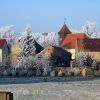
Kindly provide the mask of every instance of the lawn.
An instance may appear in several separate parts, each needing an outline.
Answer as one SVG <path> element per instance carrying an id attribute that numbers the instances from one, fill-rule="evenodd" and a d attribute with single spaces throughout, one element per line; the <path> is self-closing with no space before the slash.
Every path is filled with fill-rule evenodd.
<path id="1" fill-rule="evenodd" d="M 51 81 L 45 82 L 41 81 L 37 82 L 39 81 L 33 82 L 35 81 L 29 82 L 24 83 L 25 79 L 27 81 L 25 78 L 21 78 L 21 81 L 22 79 L 23 83 L 22 82 L 18 83 L 19 82 L 15 83 L 11 83 L 13 84 L 7 83 L 0 83 L 0 91 L 9 91 L 13 93 L 14 93 L 14 100 L 100 100 L 100 78 L 93 78 L 81 81 L 73 80 L 69 81 L 71 80 L 67 80 L 64 82 L 65 81 L 60 81 L 61 79 L 59 78 L 59 83 L 56 79 L 56 81 Z M 12 79 L 10 78 L 7 80 L 12 81 Z M 28 79 L 31 81 L 32 79 L 33 78 Z M 4 79 L 0 79 L 0 81 L 2 80 Z M 63 77 L 62 79 L 64 80 Z M 5 78 L 4 81 L 6 80 Z M 17 80 L 16 78 L 15 80 Z"/>

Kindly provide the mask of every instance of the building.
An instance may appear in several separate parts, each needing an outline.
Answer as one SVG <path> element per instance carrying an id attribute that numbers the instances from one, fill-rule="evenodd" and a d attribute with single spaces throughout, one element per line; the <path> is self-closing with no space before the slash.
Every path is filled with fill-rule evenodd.
<path id="1" fill-rule="evenodd" d="M 5 39 L 0 39 L 0 65 L 2 65 L 4 61 L 4 59 L 6 59 L 10 53 L 10 52 L 9 48 Z"/>
<path id="2" fill-rule="evenodd" d="M 77 46 L 77 41 L 78 39 L 82 39 L 82 40 L 86 38 L 89 38 L 84 34 L 86 33 L 79 33 L 77 34 L 73 33 L 71 34 L 67 34 L 63 41 L 62 42 L 60 46 L 66 50 L 70 52 L 71 52 L 72 56 L 72 59 L 75 59 L 75 57 L 77 50 L 76 52 L 77 49 L 78 44 Z"/>
<path id="3" fill-rule="evenodd" d="M 98 60 L 100 60 L 100 39 L 78 39 L 77 42 L 78 47 L 77 45 L 77 51 L 80 52 L 81 51 L 85 51 L 83 52 L 87 55 L 90 55 L 91 57 L 92 58 Z"/>
<path id="4" fill-rule="evenodd" d="M 49 60 L 52 66 L 55 67 L 70 67 L 71 55 L 71 53 L 67 52 L 67 51 L 60 47 L 52 46 L 51 45 L 49 46 L 43 50 L 39 53 L 37 54 L 38 58 L 42 58 L 41 59 L 45 56 L 47 56 L 47 60 L 49 57 Z"/>
<path id="5" fill-rule="evenodd" d="M 76 33 L 70 32 L 72 33 L 68 32 L 70 33 L 66 33 L 66 36 L 65 34 L 63 38 L 61 35 L 64 34 L 64 30 L 69 30 L 68 27 L 65 27 L 66 29 L 63 28 L 64 26 L 62 28 L 61 30 L 63 31 L 61 31 L 59 36 L 61 36 L 60 39 L 61 37 L 60 46 L 61 47 L 68 51 L 72 54 L 72 59 L 75 59 L 76 55 L 77 57 L 78 52 L 82 52 L 81 51 L 85 53 L 90 55 L 91 57 L 95 59 L 100 60 L 100 55 L 99 57 L 100 53 L 100 39 L 94 39 L 90 38 L 84 33 Z M 59 32 L 58 33 L 59 35 Z"/>

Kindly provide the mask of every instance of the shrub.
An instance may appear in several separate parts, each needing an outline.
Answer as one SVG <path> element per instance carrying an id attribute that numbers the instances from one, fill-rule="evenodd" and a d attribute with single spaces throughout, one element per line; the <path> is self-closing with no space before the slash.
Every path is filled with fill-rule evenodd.
<path id="1" fill-rule="evenodd" d="M 34 75 L 32 70 L 30 70 L 29 72 L 28 70 L 27 77 L 30 77 Z"/>
<path id="2" fill-rule="evenodd" d="M 58 76 L 63 76 L 63 72 L 61 70 L 58 72 Z"/>
<path id="3" fill-rule="evenodd" d="M 74 75 L 77 76 L 81 76 L 82 74 L 82 68 L 78 67 L 75 67 L 74 70 Z"/>
<path id="4" fill-rule="evenodd" d="M 12 77 L 16 76 L 16 71 L 17 70 L 13 69 L 11 71 L 11 76 L 14 76 Z"/>
<path id="5" fill-rule="evenodd" d="M 41 76 L 42 74 L 40 69 L 38 68 L 36 71 L 36 76 Z"/>
<path id="6" fill-rule="evenodd" d="M 85 67 L 82 71 L 82 76 L 93 76 L 94 74 L 94 70 L 91 68 L 87 68 Z"/>
<path id="7" fill-rule="evenodd" d="M 51 71 L 50 74 L 51 77 L 54 77 L 56 75 L 55 72 L 56 71 Z"/>

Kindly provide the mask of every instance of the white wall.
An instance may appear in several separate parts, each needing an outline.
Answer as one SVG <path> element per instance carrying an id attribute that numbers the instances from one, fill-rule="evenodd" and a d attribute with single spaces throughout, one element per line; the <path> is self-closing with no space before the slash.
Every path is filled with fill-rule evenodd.
<path id="1" fill-rule="evenodd" d="M 0 49 L 0 63 L 2 63 L 2 49 Z"/>

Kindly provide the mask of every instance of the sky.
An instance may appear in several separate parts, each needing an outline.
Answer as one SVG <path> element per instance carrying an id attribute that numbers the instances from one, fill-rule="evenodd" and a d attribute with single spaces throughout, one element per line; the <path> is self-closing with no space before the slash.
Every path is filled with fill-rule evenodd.
<path id="1" fill-rule="evenodd" d="M 0 27 L 8 25 L 14 25 L 16 29 L 17 32 L 19 33 L 23 31 L 27 24 L 31 26 L 33 32 L 37 33 L 42 32 L 58 32 L 64 23 L 64 18 L 66 18 L 66 23 L 68 27 L 72 30 L 80 30 L 82 26 L 83 25 L 84 25 L 86 21 L 91 21 L 96 22 L 100 24 L 100 0 L 0 0 Z"/>

